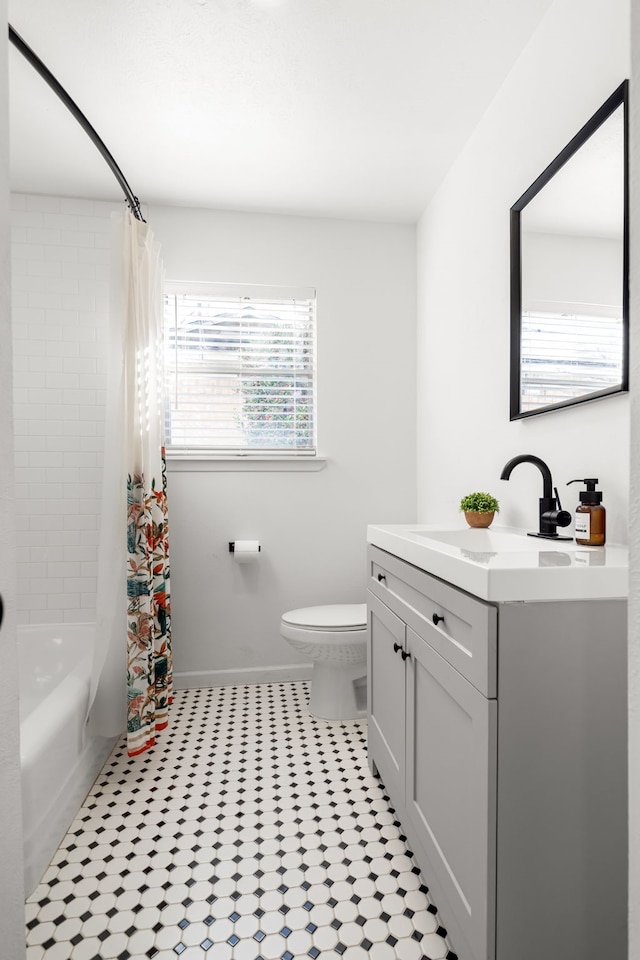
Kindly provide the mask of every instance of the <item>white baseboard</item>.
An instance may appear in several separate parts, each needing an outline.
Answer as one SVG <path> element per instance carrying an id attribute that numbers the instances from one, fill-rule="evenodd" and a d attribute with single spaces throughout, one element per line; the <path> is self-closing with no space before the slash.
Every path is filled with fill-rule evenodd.
<path id="1" fill-rule="evenodd" d="M 274 667 L 257 667 L 234 669 L 178 672 L 173 674 L 173 682 L 175 689 L 205 688 L 223 686 L 262 683 L 273 683 L 296 680 L 311 680 L 313 663 L 308 664 L 293 664 Z"/>

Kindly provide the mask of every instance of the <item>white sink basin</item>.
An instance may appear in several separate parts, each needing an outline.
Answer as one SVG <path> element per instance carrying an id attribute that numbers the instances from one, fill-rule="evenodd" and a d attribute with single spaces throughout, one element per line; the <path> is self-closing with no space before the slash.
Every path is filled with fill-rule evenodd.
<path id="1" fill-rule="evenodd" d="M 419 529 L 413 531 L 417 536 L 429 540 L 434 540 L 452 547 L 471 552 L 494 553 L 531 551 L 537 553 L 548 550 L 556 550 L 575 549 L 576 545 L 573 540 L 551 540 L 544 538 L 530 537 L 525 533 L 518 531 L 511 532 L 488 529 L 468 528 L 464 529 L 444 531 Z"/>
<path id="2" fill-rule="evenodd" d="M 624 546 L 587 547 L 576 544 L 574 540 L 557 540 L 528 536 L 528 531 L 505 527 L 448 529 L 429 525 L 371 525 L 366 532 L 368 542 L 482 599 L 496 602 L 562 600 L 615 597 L 626 597 L 628 593 L 628 549 Z"/>

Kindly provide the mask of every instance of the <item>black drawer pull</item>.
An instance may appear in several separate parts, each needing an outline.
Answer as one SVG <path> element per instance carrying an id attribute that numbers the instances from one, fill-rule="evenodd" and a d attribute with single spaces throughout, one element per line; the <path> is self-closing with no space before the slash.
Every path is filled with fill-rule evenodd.
<path id="1" fill-rule="evenodd" d="M 437 615 L 435 612 L 432 616 L 432 620 L 435 626 L 436 625 L 437 626 L 439 622 L 444 621 L 444 618 L 445 619 L 443 615 Z"/>
<path id="2" fill-rule="evenodd" d="M 410 659 L 411 655 L 410 652 L 406 651 L 403 650 L 401 654 L 403 661 L 406 661 L 409 657 Z"/>
<path id="3" fill-rule="evenodd" d="M 378 582 L 386 582 L 386 578 L 384 574 L 378 573 L 377 578 Z"/>
<path id="4" fill-rule="evenodd" d="M 394 652 L 396 652 L 396 653 L 402 649 L 402 645 L 396 642 L 394 642 L 393 645 Z"/>

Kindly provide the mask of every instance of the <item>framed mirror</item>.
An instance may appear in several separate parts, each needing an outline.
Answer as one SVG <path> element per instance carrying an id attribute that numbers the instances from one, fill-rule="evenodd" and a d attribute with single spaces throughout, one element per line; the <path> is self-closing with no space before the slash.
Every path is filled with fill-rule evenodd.
<path id="1" fill-rule="evenodd" d="M 511 307 L 510 420 L 518 419 L 628 391 L 629 269 L 627 80 L 607 100 L 511 208 Z"/>

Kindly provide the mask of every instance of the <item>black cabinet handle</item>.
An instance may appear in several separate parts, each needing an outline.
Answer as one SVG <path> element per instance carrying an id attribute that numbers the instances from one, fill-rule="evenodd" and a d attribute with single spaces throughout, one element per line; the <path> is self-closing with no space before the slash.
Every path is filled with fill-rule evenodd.
<path id="1" fill-rule="evenodd" d="M 396 652 L 396 653 L 402 649 L 402 645 L 396 642 L 394 642 L 393 645 L 394 652 Z"/>
<path id="2" fill-rule="evenodd" d="M 377 578 L 378 582 L 386 582 L 386 578 L 384 574 L 378 573 Z"/>
<path id="3" fill-rule="evenodd" d="M 411 655 L 410 652 L 406 651 L 403 650 L 401 654 L 403 661 L 406 661 L 409 657 L 410 659 Z"/>
<path id="4" fill-rule="evenodd" d="M 444 621 L 444 618 L 445 619 L 443 615 L 437 615 L 435 612 L 432 616 L 432 620 L 435 626 L 436 625 L 437 626 L 439 622 Z"/>

